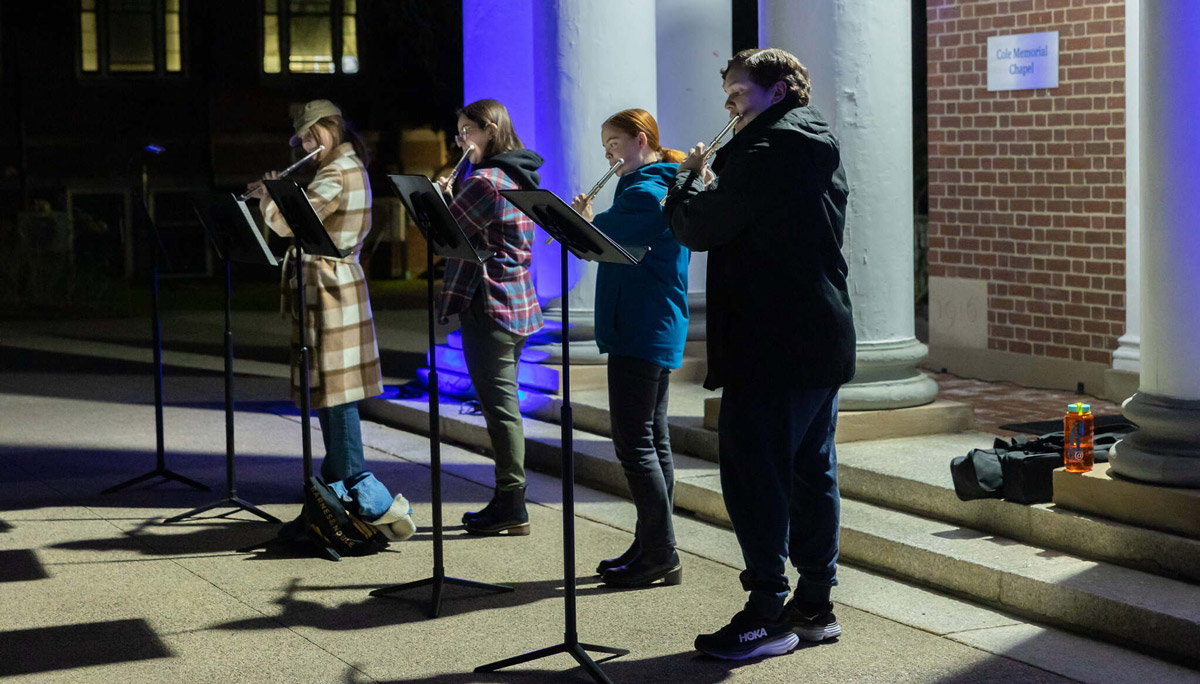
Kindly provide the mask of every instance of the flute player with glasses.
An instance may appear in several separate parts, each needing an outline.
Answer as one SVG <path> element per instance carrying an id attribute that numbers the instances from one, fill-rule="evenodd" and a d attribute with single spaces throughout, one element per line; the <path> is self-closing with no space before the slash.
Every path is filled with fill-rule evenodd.
<path id="1" fill-rule="evenodd" d="M 445 323 L 452 314 L 459 317 L 463 351 L 471 382 L 481 405 L 495 460 L 495 488 L 490 501 L 481 510 L 465 512 L 462 520 L 467 533 L 479 535 L 529 535 L 530 527 L 525 500 L 525 441 L 519 403 L 517 373 L 521 352 L 529 336 L 543 328 L 543 319 L 531 276 L 533 222 L 499 194 L 500 189 L 537 189 L 542 158 L 522 144 L 503 103 L 486 98 L 469 104 L 457 110 L 456 141 L 472 166 L 464 178 L 449 177 L 438 180 L 439 189 L 450 197 L 449 212 L 470 238 L 496 255 L 482 264 L 448 257 L 438 308 L 440 322 Z"/>
<path id="2" fill-rule="evenodd" d="M 320 470 L 322 480 L 330 485 L 337 483 L 354 490 L 362 519 L 377 526 L 390 540 L 405 540 L 415 532 L 409 504 L 401 494 L 394 497 L 365 470 L 358 401 L 381 394 L 383 388 L 379 354 L 365 274 L 358 259 L 371 226 L 372 197 L 366 167 L 368 160 L 366 146 L 335 104 L 325 99 L 308 102 L 294 119 L 294 133 L 289 143 L 315 155 L 316 175 L 304 191 L 335 246 L 349 256 L 334 258 L 304 253 L 301 265 L 295 262 L 295 248 L 289 248 L 281 271 L 291 285 L 285 290 L 293 322 L 292 345 L 292 397 L 300 406 L 300 378 L 299 325 L 307 325 L 307 339 L 312 347 L 310 358 L 311 407 L 316 408 L 326 451 Z M 292 238 L 292 231 L 260 181 L 247 186 L 247 197 L 258 199 L 265 222 L 278 235 Z M 303 268 L 308 321 L 297 321 L 295 268 Z M 279 535 L 282 539 L 297 539 L 304 534 L 296 519 Z M 282 175 L 270 171 L 263 180 L 272 180 Z"/>
<path id="3" fill-rule="evenodd" d="M 678 585 L 683 577 L 672 524 L 674 469 L 667 418 L 670 371 L 681 366 L 688 325 L 687 301 L 689 250 L 674 239 L 659 205 L 684 156 L 680 151 L 661 148 L 656 120 L 643 109 L 626 109 L 611 116 L 601 127 L 601 141 L 612 172 L 620 177 L 611 208 L 594 216 L 591 203 L 599 187 L 573 198 L 572 207 L 620 245 L 651 248 L 639 264 L 598 263 L 595 304 L 595 335 L 600 351 L 607 353 L 608 394 L 614 447 L 623 468 L 637 513 L 635 536 L 632 545 L 617 557 L 601 561 L 597 569 L 606 585 L 620 587 L 649 586 L 659 581 Z"/>

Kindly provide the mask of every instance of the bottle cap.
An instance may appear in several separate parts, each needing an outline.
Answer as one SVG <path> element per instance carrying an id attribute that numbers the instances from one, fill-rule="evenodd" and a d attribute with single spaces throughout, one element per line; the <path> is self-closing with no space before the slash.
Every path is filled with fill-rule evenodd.
<path id="1" fill-rule="evenodd" d="M 1084 403 L 1075 403 L 1068 405 L 1068 411 L 1082 415 L 1090 412 L 1091 409 L 1090 404 Z"/>

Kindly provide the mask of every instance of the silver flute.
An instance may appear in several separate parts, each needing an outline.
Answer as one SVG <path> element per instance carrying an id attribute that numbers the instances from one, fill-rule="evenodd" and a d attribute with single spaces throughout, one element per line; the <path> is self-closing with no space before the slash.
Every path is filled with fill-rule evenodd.
<path id="1" fill-rule="evenodd" d="M 593 200 L 621 166 L 623 165 L 625 160 L 622 158 L 618 158 L 615 163 L 611 165 L 609 169 L 591 189 L 583 199 L 583 204 L 585 206 Z M 546 244 L 550 244 L 554 241 L 552 237 L 546 239 Z"/>
<path id="2" fill-rule="evenodd" d="M 702 163 L 706 163 L 710 156 L 718 149 L 722 140 L 734 127 L 741 119 L 743 115 L 737 114 L 729 120 L 726 125 L 709 144 L 706 149 L 702 159 Z M 666 194 L 660 202 L 660 206 L 665 206 L 667 199 Z"/>
<path id="3" fill-rule="evenodd" d="M 464 165 L 468 160 L 470 152 L 474 150 L 475 146 L 473 144 L 469 144 L 463 151 L 462 155 L 454 167 L 450 176 L 452 179 L 456 177 Z"/>
<path id="4" fill-rule="evenodd" d="M 625 160 L 622 158 L 618 158 L 605 174 L 591 189 L 585 197 L 583 201 L 585 205 L 593 200 L 621 166 L 623 165 Z"/>
<path id="5" fill-rule="evenodd" d="M 282 171 L 277 176 L 278 180 L 288 175 L 312 159 L 325 149 L 325 145 L 319 145 L 318 147 Z M 252 193 L 248 192 L 238 197 L 238 201 L 244 201 L 250 198 Z"/>

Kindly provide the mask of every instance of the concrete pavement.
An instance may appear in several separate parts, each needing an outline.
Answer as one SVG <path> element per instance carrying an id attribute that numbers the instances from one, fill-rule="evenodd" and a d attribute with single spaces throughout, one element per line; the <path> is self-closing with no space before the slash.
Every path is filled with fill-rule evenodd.
<path id="1" fill-rule="evenodd" d="M 169 483 L 100 496 L 98 490 L 152 468 L 154 460 L 152 389 L 144 364 L 3 348 L 0 381 L 0 557 L 3 615 L 0 619 L 0 674 L 21 682 L 157 681 L 414 682 L 591 681 L 564 655 L 502 673 L 478 676 L 470 671 L 479 664 L 557 643 L 562 639 L 561 482 L 534 472 L 529 479 L 533 536 L 481 540 L 447 529 L 446 560 L 449 575 L 516 586 L 512 594 L 485 594 L 458 588 L 448 590 L 441 619 L 425 619 L 427 596 L 420 591 L 396 600 L 369 598 L 369 589 L 427 577 L 433 560 L 429 529 L 379 555 L 336 563 L 280 553 L 237 553 L 235 549 L 271 534 L 274 528 L 243 514 L 164 525 L 160 521 L 222 494 L 224 437 L 220 374 L 202 369 L 168 371 L 167 467 L 214 486 L 212 494 Z M 686 571 L 682 586 L 625 591 L 604 590 L 591 575 L 596 561 L 625 549 L 631 538 L 633 506 L 613 496 L 579 487 L 576 519 L 580 639 L 629 649 L 631 654 L 602 665 L 615 682 L 1056 682 L 1200 682 L 1195 672 L 1119 648 L 1073 636 L 846 566 L 834 598 L 845 633 L 839 641 L 756 662 L 729 664 L 699 656 L 690 647 L 696 633 L 717 628 L 741 606 L 740 561 L 732 532 L 681 516 L 676 521 Z M 285 520 L 299 512 L 299 418 L 286 402 L 282 378 L 237 377 L 238 494 Z M 363 428 L 370 466 L 386 484 L 412 498 L 418 525 L 429 525 L 428 441 L 419 437 L 367 422 Z M 447 446 L 444 453 L 445 521 L 455 523 L 463 510 L 487 499 L 492 461 L 468 450 Z"/>

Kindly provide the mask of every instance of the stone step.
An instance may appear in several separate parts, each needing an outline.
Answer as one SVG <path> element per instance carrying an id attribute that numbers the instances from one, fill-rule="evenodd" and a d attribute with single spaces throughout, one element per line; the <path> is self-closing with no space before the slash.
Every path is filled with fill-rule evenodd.
<path id="1" fill-rule="evenodd" d="M 838 443 L 839 481 L 842 496 L 1006 537 L 1014 540 L 1200 584 L 1200 540 L 1076 511 L 1052 504 L 1023 505 L 996 499 L 963 502 L 956 497 L 949 470 L 950 460 L 975 448 L 990 448 L 993 435 L 979 431 Z M 682 482 L 685 470 L 706 481 L 716 479 L 717 434 L 698 425 L 696 416 L 670 417 L 672 448 L 681 467 L 678 479 Z M 610 462 L 605 482 L 592 485 L 626 496 L 624 478 L 607 437 L 611 434 L 606 410 L 594 403 L 573 403 L 577 451 L 584 453 L 593 441 Z M 530 394 L 521 404 L 529 425 L 538 422 L 551 426 L 544 434 L 557 450 L 561 398 Z M 679 507 L 722 521 L 709 492 L 690 492 L 681 483 L 676 494 Z M 417 412 L 402 427 L 419 432 L 427 430 L 427 410 L 424 401 L 406 404 Z M 558 473 L 558 455 L 550 455 L 546 467 Z M 472 445 L 486 449 L 489 443 L 484 433 Z M 694 497 L 695 505 L 683 505 Z M 685 411 L 690 402 L 682 402 Z"/>
<path id="2" fill-rule="evenodd" d="M 936 400 L 928 404 L 909 408 L 880 410 L 839 411 L 836 439 L 839 443 L 844 442 L 957 432 L 973 429 L 975 424 L 972 406 L 966 403 L 944 400 Z M 720 395 L 704 400 L 703 427 L 713 430 L 717 430 L 721 401 Z"/>
<path id="3" fill-rule="evenodd" d="M 845 461 L 838 470 L 844 483 L 841 556 L 848 561 L 1073 630 L 1199 663 L 1194 645 L 1200 642 L 1200 590 L 1193 584 L 1020 541 L 951 522 L 941 521 L 855 499 L 876 484 L 890 481 L 905 492 L 898 500 L 914 502 L 926 499 L 947 503 L 936 485 L 882 474 L 893 468 L 870 464 L 892 454 L 918 452 L 913 445 L 931 438 L 904 438 L 888 444 L 864 443 L 840 449 Z M 704 519 L 728 526 L 717 469 L 712 463 L 683 454 L 676 454 L 676 507 Z M 624 474 L 608 438 L 578 430 L 573 434 L 577 483 L 628 497 Z M 528 468 L 553 474 L 561 473 L 561 426 L 528 417 L 525 424 Z M 416 433 L 428 433 L 427 404 L 422 400 L 367 400 L 362 405 L 365 417 Z M 490 442 L 481 416 L 458 415 L 448 406 L 441 424 L 444 439 L 483 450 Z M 948 462 L 936 450 L 957 449 L 980 435 L 948 435 L 926 458 L 948 471 Z M 1049 520 L 1031 516 L 1062 515 L 1042 506 L 1024 522 L 1031 527 L 1050 526 Z M 1016 520 L 1020 509 L 1035 509 L 996 501 L 960 503 L 1010 507 L 998 510 Z M 909 450 L 896 452 L 897 441 Z"/>
<path id="4" fill-rule="evenodd" d="M 916 583 L 997 607 L 1003 610 L 1086 634 L 1186 662 L 1193 666 L 1200 664 L 1200 589 L 1195 585 L 1112 564 L 1090 560 L 998 536 L 849 499 L 842 500 L 841 555 L 847 561 Z"/>
<path id="5" fill-rule="evenodd" d="M 1122 565 L 1160 575 L 1200 583 L 1200 540 L 1071 510 L 1052 504 L 1022 505 L 995 499 L 962 502 L 955 494 L 949 468 L 950 460 L 975 448 L 990 448 L 994 436 L 984 433 L 965 433 L 857 442 L 838 446 L 839 484 L 843 496 L 995 534 L 1029 544 Z M 1075 477 L 1063 472 L 1055 473 L 1056 492 L 1065 477 Z"/>
<path id="6" fill-rule="evenodd" d="M 838 444 L 905 436 L 956 433 L 973 429 L 975 425 L 971 405 L 950 401 L 938 401 L 921 407 L 883 411 L 839 411 L 835 439 Z M 710 399 L 703 401 L 705 415 L 688 415 L 688 410 L 677 411 L 674 393 L 682 389 L 695 389 L 682 381 L 679 387 L 672 386 L 671 414 L 668 419 L 673 451 L 686 454 L 716 463 L 718 458 L 718 444 L 715 423 L 710 427 L 707 412 Z M 606 397 L 584 392 L 584 398 L 572 402 L 573 419 L 577 428 L 600 435 L 612 436 Z M 527 414 L 547 422 L 558 422 L 562 405 L 561 397 L 553 396 L 541 401 L 533 400 L 523 407 Z"/>

